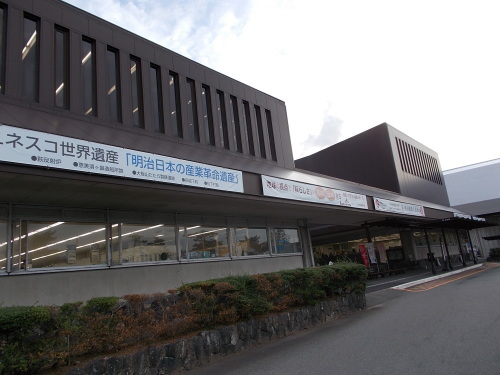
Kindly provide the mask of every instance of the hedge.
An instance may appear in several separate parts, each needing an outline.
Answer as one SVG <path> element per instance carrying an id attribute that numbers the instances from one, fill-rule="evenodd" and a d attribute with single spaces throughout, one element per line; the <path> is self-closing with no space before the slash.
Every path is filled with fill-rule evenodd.
<path id="1" fill-rule="evenodd" d="M 129 295 L 121 297 L 98 297 L 85 302 L 70 303 L 62 306 L 20 306 L 0 308 L 0 375 L 11 374 L 33 374 L 48 368 L 71 364 L 83 356 L 108 354 L 138 343 L 147 345 L 157 340 L 166 340 L 203 329 L 244 320 L 300 306 L 311 305 L 328 298 L 353 293 L 364 294 L 367 275 L 366 267 L 355 263 L 345 262 L 327 266 L 301 269 L 254 275 L 233 276 L 188 284 L 164 294 L 146 295 Z"/>

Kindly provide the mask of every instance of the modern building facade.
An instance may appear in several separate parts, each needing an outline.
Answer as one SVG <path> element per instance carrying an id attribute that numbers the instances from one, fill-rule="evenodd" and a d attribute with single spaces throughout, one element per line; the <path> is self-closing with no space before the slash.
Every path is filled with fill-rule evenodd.
<path id="1" fill-rule="evenodd" d="M 384 123 L 318 152 L 295 161 L 295 167 L 333 177 L 344 179 L 387 190 L 407 197 L 449 206 L 448 190 L 440 165 L 437 153 L 386 123 Z M 317 258 L 327 261 L 349 253 L 354 254 L 359 258 L 359 246 L 365 246 L 368 238 L 374 243 L 369 246 L 379 250 L 377 255 L 382 254 L 382 263 L 380 257 L 370 264 L 386 263 L 403 264 L 407 266 L 424 266 L 428 263 L 427 254 L 433 252 L 437 266 L 452 267 L 452 263 L 461 263 L 472 256 L 469 229 L 488 226 L 479 218 L 464 214 L 460 212 L 454 212 L 452 219 L 430 223 L 408 218 L 400 219 L 395 217 L 378 222 L 366 222 L 362 228 L 345 228 L 342 232 L 327 226 L 311 229 L 312 240 Z M 375 198 L 375 206 L 391 209 L 390 205 Z M 460 210 L 467 212 L 467 207 L 454 207 Z M 418 217 L 418 212 L 405 212 Z"/>
<path id="2" fill-rule="evenodd" d="M 448 191 L 451 206 L 465 212 L 484 218 L 492 223 L 496 223 L 498 225 L 485 228 L 476 229 L 470 232 L 472 238 L 473 244 L 482 256 L 487 257 L 491 248 L 500 248 L 500 192 L 498 188 L 500 181 L 500 159 L 497 159 L 485 162 L 448 170 L 443 172 L 444 177 Z"/>
<path id="3" fill-rule="evenodd" d="M 295 167 L 387 190 L 409 197 L 439 204 L 449 206 L 449 201 L 437 153 L 386 123 L 384 123 L 311 155 L 302 158 L 295 161 Z"/>
<path id="4" fill-rule="evenodd" d="M 347 230 L 361 230 L 368 223 L 435 223 L 461 212 L 448 206 L 445 198 L 407 194 L 410 188 L 398 190 L 295 169 L 284 102 L 58 0 L 0 0 L 0 212 L 0 305 L 60 304 L 102 296 L 164 292 L 185 283 L 236 274 L 250 274 L 314 266 L 312 236 L 326 228 L 339 237 Z"/>

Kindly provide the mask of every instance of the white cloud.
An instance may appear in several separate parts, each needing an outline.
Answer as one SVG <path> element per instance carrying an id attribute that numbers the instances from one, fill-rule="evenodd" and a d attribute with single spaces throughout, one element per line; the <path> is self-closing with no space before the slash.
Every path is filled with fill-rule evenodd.
<path id="1" fill-rule="evenodd" d="M 500 101 L 500 51 L 496 46 L 500 28 L 497 18 L 499 7 L 496 0 L 423 0 L 412 2 L 397 0 L 360 1 L 322 0 L 194 0 L 190 1 L 174 0 L 70 0 L 73 4 L 238 80 L 285 101 L 295 157 L 299 158 L 315 151 L 305 146 L 316 144 L 331 123 L 337 123 L 332 141 L 345 139 L 383 122 L 387 122 L 438 153 L 443 168 L 447 169 L 500 157 L 498 143 L 500 114 L 497 108 Z"/>

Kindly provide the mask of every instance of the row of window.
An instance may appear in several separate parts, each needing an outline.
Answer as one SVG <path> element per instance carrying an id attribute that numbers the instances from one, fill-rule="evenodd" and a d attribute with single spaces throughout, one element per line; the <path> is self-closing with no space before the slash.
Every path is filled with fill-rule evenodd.
<path id="1" fill-rule="evenodd" d="M 398 138 L 396 138 L 397 147 L 401 164 L 401 168 L 406 172 L 435 183 L 442 185 L 441 173 L 439 167 L 437 159 L 402 140 Z"/>
<path id="2" fill-rule="evenodd" d="M 151 99 L 147 109 L 151 115 L 151 130 L 200 143 L 203 136 L 205 144 L 276 161 L 277 159 L 271 112 L 258 106 L 230 95 L 228 102 L 225 92 L 218 90 L 213 90 L 206 84 L 201 85 L 201 92 L 197 93 L 198 86 L 195 81 L 189 78 L 182 82 L 179 75 L 172 71 L 168 71 L 168 89 L 164 89 L 161 67 L 152 63 L 146 65 L 138 56 L 128 55 L 128 70 L 124 78 L 130 82 L 130 93 L 123 93 L 121 85 L 122 73 L 120 60 L 124 55 L 110 45 L 106 51 L 106 72 L 102 72 L 106 77 L 106 91 L 109 119 L 114 122 L 122 122 L 123 109 L 122 104 L 123 95 L 127 95 L 131 102 L 131 113 L 127 114 L 132 120 L 134 126 L 145 129 L 145 105 L 143 87 L 143 73 L 149 76 L 149 95 Z M 25 13 L 23 21 L 23 43 L 21 47 L 22 97 L 26 100 L 38 102 L 40 69 L 40 18 Z M 68 29 L 54 25 L 54 61 L 52 65 L 54 70 L 54 107 L 70 110 L 70 50 L 75 48 L 70 42 L 70 33 Z M 82 35 L 80 47 L 82 113 L 89 116 L 98 116 L 96 44 L 95 40 Z M 0 4 L 0 88 L 4 90 L 4 77 L 6 37 L 7 7 Z M 183 127 L 181 111 L 186 111 L 187 127 Z M 168 108 L 164 108 L 163 95 L 167 97 Z M 180 84 L 185 85 L 185 89 L 181 90 Z M 197 103 L 197 98 L 201 98 L 201 103 Z"/>
<path id="3" fill-rule="evenodd" d="M 217 258 L 231 259 L 245 257 L 300 253 L 301 249 L 298 230 L 294 228 L 274 228 L 211 226 L 180 226 L 160 224 L 131 224 L 119 223 L 107 226 L 102 223 L 88 223 L 53 221 L 27 221 L 21 220 L 12 222 L 10 229 L 7 221 L 0 221 L 0 270 L 10 272 L 20 272 L 32 269 L 60 268 L 92 266 L 117 266 L 131 264 L 176 261 L 205 260 Z"/>

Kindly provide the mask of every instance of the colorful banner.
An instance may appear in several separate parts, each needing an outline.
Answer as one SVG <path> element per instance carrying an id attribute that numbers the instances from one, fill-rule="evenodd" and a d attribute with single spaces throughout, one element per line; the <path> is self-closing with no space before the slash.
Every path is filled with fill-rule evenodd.
<path id="1" fill-rule="evenodd" d="M 382 243 L 378 243 L 377 245 L 377 249 L 379 253 L 380 264 L 381 263 L 388 263 L 387 254 L 385 249 L 385 245 Z"/>
<path id="2" fill-rule="evenodd" d="M 262 180 L 263 191 L 264 195 L 273 197 L 317 203 L 332 205 L 343 206 L 362 209 L 368 209 L 367 199 L 365 195 L 358 194 L 329 188 L 320 186 L 307 184 L 263 175 Z"/>
<path id="3" fill-rule="evenodd" d="M 188 186 L 243 193 L 243 188 L 242 172 L 230 169 L 173 158 L 166 156 L 128 149 L 30 130 L 8 126 L 0 124 L 0 157 L 1 161 L 82 172 L 168 183 Z"/>
<path id="4" fill-rule="evenodd" d="M 416 205 L 383 199 L 374 197 L 374 204 L 375 210 L 380 211 L 402 214 L 408 215 L 419 216 L 425 217 L 424 207 Z"/>
<path id="5" fill-rule="evenodd" d="M 366 246 L 362 244 L 360 245 L 359 246 L 359 251 L 361 255 L 362 259 L 363 262 L 365 266 L 369 267 L 370 265 L 370 264 L 366 247 Z"/>

